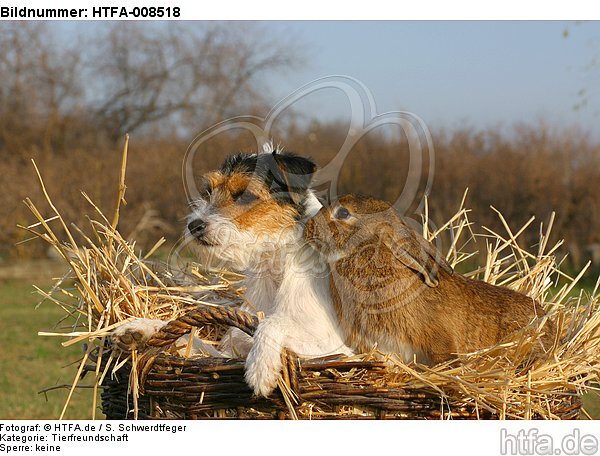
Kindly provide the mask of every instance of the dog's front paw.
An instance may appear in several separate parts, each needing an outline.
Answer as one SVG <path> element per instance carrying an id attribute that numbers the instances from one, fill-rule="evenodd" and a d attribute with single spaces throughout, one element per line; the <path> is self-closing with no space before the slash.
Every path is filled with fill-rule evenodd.
<path id="1" fill-rule="evenodd" d="M 261 323 L 254 337 L 254 343 L 248 355 L 245 365 L 245 379 L 256 395 L 267 397 L 276 387 L 282 368 L 281 354 L 283 349 L 282 340 L 282 332 L 274 325 L 264 325 Z"/>
<path id="2" fill-rule="evenodd" d="M 282 367 L 280 352 L 272 355 L 263 356 L 256 354 L 251 351 L 246 361 L 245 376 L 246 381 L 257 396 L 269 396 L 276 387 Z"/>
<path id="3" fill-rule="evenodd" d="M 126 352 L 140 349 L 144 346 L 146 341 L 162 328 L 166 323 L 165 321 L 140 318 L 124 324 L 115 329 L 110 336 L 112 346 Z"/>

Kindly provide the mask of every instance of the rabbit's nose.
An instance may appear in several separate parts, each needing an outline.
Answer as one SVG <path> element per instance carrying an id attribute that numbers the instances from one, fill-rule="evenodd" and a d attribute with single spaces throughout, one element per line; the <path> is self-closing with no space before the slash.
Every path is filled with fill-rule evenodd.
<path id="1" fill-rule="evenodd" d="M 193 236 L 197 237 L 201 237 L 203 234 L 205 230 L 207 225 L 205 221 L 200 219 L 195 219 L 190 222 L 189 223 L 187 227 L 189 231 Z"/>

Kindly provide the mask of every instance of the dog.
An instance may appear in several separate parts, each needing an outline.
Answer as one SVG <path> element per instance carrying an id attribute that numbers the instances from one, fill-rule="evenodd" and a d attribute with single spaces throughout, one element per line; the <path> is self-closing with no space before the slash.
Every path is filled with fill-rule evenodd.
<path id="1" fill-rule="evenodd" d="M 235 327 L 226 334 L 220 344 L 218 352 L 220 356 L 245 357 L 245 379 L 256 395 L 268 396 L 276 386 L 282 367 L 281 355 L 284 347 L 303 357 L 315 357 L 336 354 L 351 355 L 352 351 L 344 343 L 330 295 L 328 271 L 314 272 L 321 264 L 312 248 L 303 240 L 303 224 L 323 207 L 309 186 L 317 165 L 308 158 L 267 146 L 261 153 L 241 153 L 228 157 L 220 168 L 203 175 L 200 198 L 193 202 L 185 234 L 201 252 L 225 263 L 227 267 L 244 274 L 245 302 L 241 309 L 256 313 L 261 312 L 266 316 L 259 324 L 253 339 Z M 115 329 L 112 336 L 113 344 L 124 349 L 133 346 L 139 346 L 166 323 L 143 319 L 139 319 Z"/>

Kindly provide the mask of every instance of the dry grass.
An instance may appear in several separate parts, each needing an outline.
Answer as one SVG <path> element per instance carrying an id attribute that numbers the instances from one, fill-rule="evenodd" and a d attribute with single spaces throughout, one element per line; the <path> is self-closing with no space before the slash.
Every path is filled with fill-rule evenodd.
<path id="1" fill-rule="evenodd" d="M 600 321 L 599 306 L 599 278 L 590 296 L 582 291 L 572 297 L 578 283 L 590 265 L 589 263 L 573 278 L 560 271 L 555 254 L 562 241 L 549 247 L 548 242 L 554 219 L 554 213 L 545 228 L 543 222 L 539 227 L 539 243 L 533 252 L 519 246 L 519 236 L 535 222 L 533 217 L 517 231 L 513 231 L 500 212 L 495 210 L 507 234 L 500 234 L 485 228 L 486 233 L 476 237 L 470 230 L 469 210 L 464 209 L 464 196 L 459 209 L 452 219 L 433 233 L 427 231 L 427 210 L 424 219 L 424 236 L 431 240 L 445 233 L 452 239 L 445 258 L 455 267 L 472 255 L 471 245 L 476 239 L 484 240 L 487 254 L 485 264 L 467 275 L 524 293 L 545 304 L 548 316 L 536 325 L 526 328 L 504 343 L 473 353 L 461 355 L 458 361 L 445 363 L 434 367 L 416 366 L 420 374 L 411 373 L 408 381 L 424 383 L 444 391 L 457 391 L 463 395 L 466 402 L 498 414 L 500 418 L 515 418 L 530 419 L 535 414 L 547 418 L 555 418 L 552 413 L 552 401 L 560 400 L 560 392 L 570 391 L 581 394 L 594 388 L 593 383 L 598 381 Z M 553 319 L 558 326 L 559 337 L 551 351 L 541 358 L 531 358 L 532 349 L 543 332 L 547 319 Z"/>
<path id="2" fill-rule="evenodd" d="M 117 207 L 111 223 L 84 193 L 99 219 L 90 221 L 93 237 L 88 237 L 76 226 L 71 227 L 87 241 L 85 245 L 78 245 L 69 227 L 56 208 L 47 192 L 36 165 L 34 164 L 44 194 L 55 215 L 45 219 L 32 201 L 28 199 L 24 202 L 37 219 L 37 223 L 22 228 L 49 243 L 69 266 L 69 272 L 58 281 L 49 292 L 38 289 L 44 300 L 49 300 L 63 309 L 65 314 L 61 322 L 69 322 L 71 328 L 65 332 L 39 332 L 43 336 L 62 336 L 70 339 L 62 344 L 66 347 L 86 341 L 87 347 L 77 371 L 59 419 L 64 417 L 75 388 L 87 388 L 91 385 L 80 385 L 79 381 L 92 352 L 97 351 L 96 356 L 102 357 L 107 335 L 118 326 L 136 317 L 169 320 L 179 317 L 188 309 L 198 303 L 216 305 L 241 301 L 240 293 L 233 285 L 234 281 L 240 278 L 231 273 L 208 277 L 195 269 L 174 274 L 159 263 L 153 263 L 149 259 L 165 240 L 160 239 L 145 256 L 138 256 L 135 249 L 135 242 L 127 242 L 117 230 L 120 206 L 124 201 L 125 188 L 124 183 L 127 143 L 121 173 L 122 178 Z M 95 412 L 98 387 L 110 368 L 118 369 L 128 359 L 120 360 L 117 353 L 114 363 L 109 362 L 101 373 L 98 365 L 92 384 L 94 388 L 94 402 L 91 407 Z M 51 223 L 57 223 L 67 236 L 66 243 L 60 240 Z M 75 282 L 75 293 L 70 286 L 62 284 Z"/>
<path id="3" fill-rule="evenodd" d="M 459 397 L 477 410 L 489 410 L 501 418 L 556 418 L 552 411 L 554 403 L 564 399 L 564 393 L 581 394 L 592 389 L 597 380 L 600 363 L 600 323 L 598 282 L 590 296 L 582 292 L 573 294 L 588 265 L 573 278 L 563 273 L 555 255 L 560 243 L 547 245 L 554 217 L 546 225 L 540 224 L 538 246 L 531 252 L 520 245 L 520 236 L 533 225 L 533 218 L 515 232 L 498 211 L 505 234 L 490 231 L 474 236 L 464 197 L 459 208 L 449 221 L 434 231 L 429 231 L 427 205 L 424 214 L 424 236 L 430 240 L 440 237 L 449 239 L 446 257 L 454 267 L 472 258 L 474 240 L 487 251 L 485 264 L 467 274 L 523 292 L 544 303 L 549 317 L 557 323 L 561 336 L 547 356 L 535 359 L 530 356 L 532 347 L 543 332 L 545 319 L 515 335 L 512 340 L 474 353 L 462 354 L 458 360 L 430 368 L 416 364 L 406 365 L 390 355 L 391 366 L 384 375 L 388 384 L 437 390 L 443 404 L 445 397 Z M 62 308 L 70 327 L 68 331 L 43 335 L 60 335 L 69 339 L 63 345 L 68 346 L 85 341 L 88 345 L 77 370 L 60 418 L 64 417 L 73 393 L 80 386 L 79 379 L 92 354 L 101 357 L 105 348 L 105 338 L 113 329 L 134 317 L 174 319 L 199 302 L 211 305 L 240 302 L 243 298 L 235 285 L 235 278 L 224 273 L 209 277 L 193 268 L 176 271 L 158 267 L 150 259 L 161 241 L 143 256 L 136 252 L 135 243 L 124 239 L 117 229 L 120 208 L 124 201 L 125 158 L 124 157 L 117 208 L 110 222 L 84 193 L 97 216 L 89 221 L 93 236 L 85 236 L 79 228 L 68 225 L 52 202 L 38 173 L 45 199 L 55 213 L 46 219 L 29 199 L 25 202 L 39 222 L 23 228 L 49 243 L 69 265 L 71 272 L 48 292 L 38 290 L 44 297 Z M 97 363 L 91 385 L 96 392 L 106 376 L 128 361 L 113 351 L 110 362 L 103 368 Z M 76 293 L 62 285 L 67 278 L 75 281 Z M 219 335 L 206 330 L 200 337 L 215 340 Z M 78 232 L 85 240 L 84 245 L 78 245 L 72 232 Z M 133 396 L 138 395 L 135 375 L 131 382 Z M 60 240 L 56 230 L 66 232 L 67 242 Z M 134 364 L 138 354 L 132 353 Z M 96 394 L 92 408 L 96 409 Z"/>

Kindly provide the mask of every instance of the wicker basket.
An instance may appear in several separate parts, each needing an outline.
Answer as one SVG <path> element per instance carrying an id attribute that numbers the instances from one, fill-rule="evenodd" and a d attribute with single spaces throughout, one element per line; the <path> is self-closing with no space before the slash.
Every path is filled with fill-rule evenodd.
<path id="1" fill-rule="evenodd" d="M 443 397 L 432 389 L 391 387 L 382 382 L 382 371 L 387 367 L 381 360 L 346 360 L 340 357 L 331 357 L 315 359 L 300 359 L 290 352 L 283 352 L 284 367 L 280 387 L 269 399 L 254 397 L 244 380 L 244 361 L 239 359 L 219 358 L 185 358 L 167 353 L 167 348 L 193 327 L 212 325 L 234 326 L 252 335 L 258 323 L 258 318 L 236 308 L 201 306 L 167 325 L 147 342 L 148 348 L 139 358 L 140 395 L 137 404 L 137 417 L 143 419 L 209 419 L 220 418 L 265 419 L 323 418 L 338 419 L 493 419 L 499 417 L 492 412 L 475 408 L 458 399 Z M 125 365 L 112 376 L 105 379 L 102 394 L 103 413 L 110 419 L 134 419 L 134 406 L 132 396 L 128 394 L 131 365 Z M 564 397 L 551 412 L 562 419 L 577 419 L 581 406 L 580 398 L 573 391 L 564 391 Z"/>

